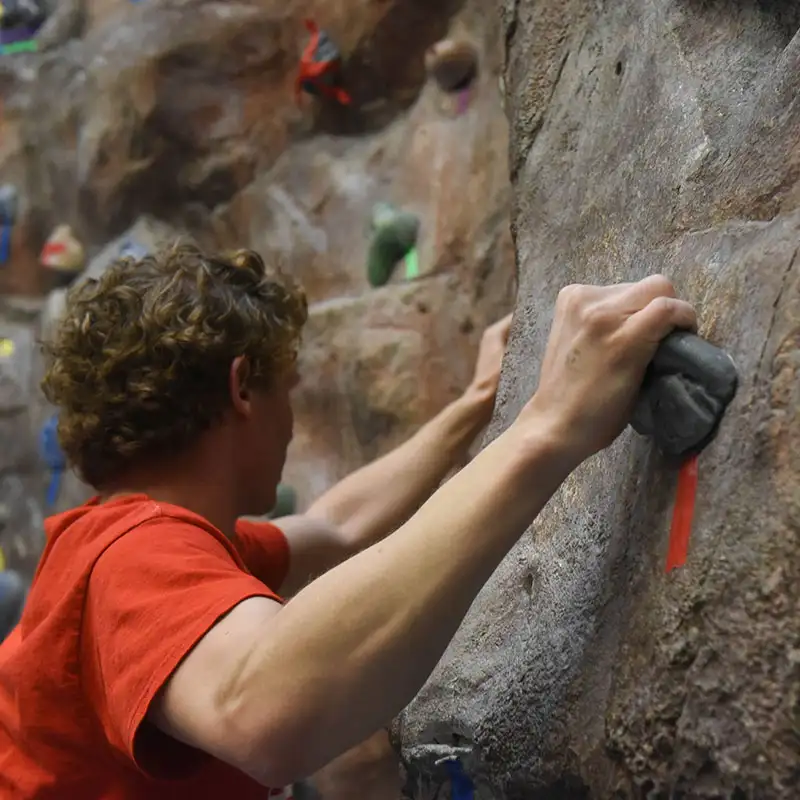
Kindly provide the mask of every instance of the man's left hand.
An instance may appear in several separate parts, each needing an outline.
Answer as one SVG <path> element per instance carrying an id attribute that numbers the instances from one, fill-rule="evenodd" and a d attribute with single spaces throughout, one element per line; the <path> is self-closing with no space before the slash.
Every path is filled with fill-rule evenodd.
<path id="1" fill-rule="evenodd" d="M 486 328 L 482 337 L 472 380 L 465 393 L 481 399 L 488 407 L 488 414 L 492 410 L 499 382 L 502 363 L 506 348 L 511 323 L 512 315 L 510 314 Z"/>

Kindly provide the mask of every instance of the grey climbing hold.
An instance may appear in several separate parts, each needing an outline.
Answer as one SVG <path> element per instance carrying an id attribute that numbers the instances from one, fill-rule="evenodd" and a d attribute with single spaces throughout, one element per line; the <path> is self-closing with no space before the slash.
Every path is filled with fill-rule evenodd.
<path id="1" fill-rule="evenodd" d="M 738 378 L 736 368 L 731 358 L 725 351 L 696 335 L 685 331 L 678 331 L 671 334 L 662 341 L 647 371 L 631 422 L 632 427 L 640 434 L 652 437 L 661 451 L 667 456 L 684 457 L 698 453 L 706 447 L 715 436 L 720 422 L 737 389 Z"/>
<path id="2" fill-rule="evenodd" d="M 20 574 L 12 570 L 5 569 L 0 572 L 0 643 L 4 640 L 17 624 L 23 612 L 27 595 L 27 584 Z"/>
<path id="3" fill-rule="evenodd" d="M 374 287 L 383 286 L 389 279 L 395 267 L 409 252 L 417 244 L 420 222 L 416 215 L 399 210 L 386 203 L 379 203 L 373 208 L 372 219 L 372 240 L 369 247 L 367 271 L 370 284 Z"/>
<path id="4" fill-rule="evenodd" d="M 18 201 L 18 192 L 15 186 L 9 183 L 0 185 L 0 225 L 13 225 L 17 217 Z"/>

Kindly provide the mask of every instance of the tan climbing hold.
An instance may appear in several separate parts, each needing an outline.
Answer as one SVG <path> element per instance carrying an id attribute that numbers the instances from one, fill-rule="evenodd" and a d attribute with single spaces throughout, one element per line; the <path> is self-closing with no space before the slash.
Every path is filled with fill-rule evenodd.
<path id="1" fill-rule="evenodd" d="M 478 52 L 474 44 L 465 40 L 444 39 L 438 42 L 428 49 L 425 56 L 425 65 L 429 76 L 433 78 L 442 90 L 448 92 L 457 92 L 467 88 L 476 77 L 478 70 Z"/>
<path id="2" fill-rule="evenodd" d="M 74 273 L 80 272 L 85 267 L 85 252 L 83 246 L 77 239 L 68 225 L 58 225 L 47 240 L 40 255 L 40 263 L 45 267 L 59 272 Z"/>

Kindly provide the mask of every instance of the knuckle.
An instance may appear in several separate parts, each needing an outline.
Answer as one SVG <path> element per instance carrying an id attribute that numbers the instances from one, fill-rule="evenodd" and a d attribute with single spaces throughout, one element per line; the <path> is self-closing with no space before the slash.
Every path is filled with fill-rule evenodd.
<path id="1" fill-rule="evenodd" d="M 660 319 L 665 319 L 672 316 L 674 308 L 673 298 L 663 295 L 656 298 L 652 301 L 653 311 Z"/>
<path id="2" fill-rule="evenodd" d="M 560 306 L 566 305 L 569 301 L 572 293 L 573 287 L 572 285 L 567 285 L 560 289 L 557 296 L 556 304 Z"/>
<path id="3" fill-rule="evenodd" d="M 561 289 L 558 294 L 557 303 L 563 306 L 568 306 L 580 301 L 584 287 L 579 284 L 569 284 Z"/>
<path id="4" fill-rule="evenodd" d="M 613 315 L 602 303 L 596 303 L 592 304 L 588 304 L 581 309 L 581 321 L 586 328 L 594 332 L 602 331 L 608 328 Z"/>
<path id="5" fill-rule="evenodd" d="M 654 274 L 646 279 L 651 285 L 653 289 L 661 295 L 667 297 L 675 297 L 675 289 L 673 284 L 667 277 L 662 274 Z"/>

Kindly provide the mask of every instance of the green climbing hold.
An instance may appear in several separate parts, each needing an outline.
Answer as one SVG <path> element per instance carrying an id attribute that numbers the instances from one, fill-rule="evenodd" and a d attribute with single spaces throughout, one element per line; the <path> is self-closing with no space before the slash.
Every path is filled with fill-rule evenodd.
<path id="1" fill-rule="evenodd" d="M 374 207 L 372 215 L 372 239 L 369 247 L 367 273 L 370 284 L 374 287 L 384 286 L 390 278 L 395 267 L 416 246 L 420 222 L 416 215 L 399 210 L 386 203 L 380 203 Z"/>
<path id="2" fill-rule="evenodd" d="M 406 280 L 412 280 L 419 277 L 419 258 L 416 249 L 412 248 L 405 257 L 406 273 Z"/>
<path id="3" fill-rule="evenodd" d="M 271 519 L 282 517 L 289 516 L 295 513 L 297 504 L 296 491 L 289 485 L 281 483 L 277 485 L 276 494 L 276 503 L 268 516 Z"/>

